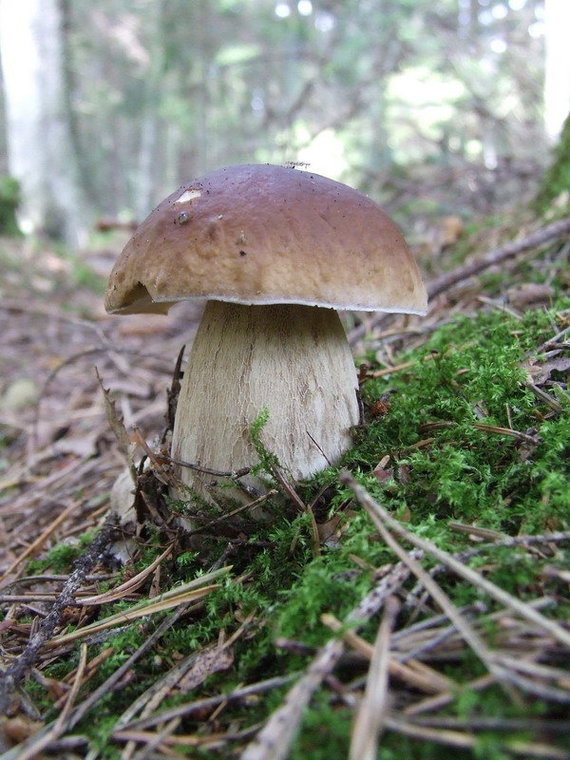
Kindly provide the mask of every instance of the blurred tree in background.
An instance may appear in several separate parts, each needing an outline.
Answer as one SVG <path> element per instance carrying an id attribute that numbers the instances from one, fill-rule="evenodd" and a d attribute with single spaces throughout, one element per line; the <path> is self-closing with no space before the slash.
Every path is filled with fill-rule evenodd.
<path id="1" fill-rule="evenodd" d="M 554 155 L 553 162 L 545 172 L 543 176 L 533 205 L 538 214 L 546 215 L 550 208 L 556 208 L 562 206 L 567 209 L 570 205 L 570 113 L 565 121 Z"/>
<path id="2" fill-rule="evenodd" d="M 23 231 L 36 231 L 64 241 L 74 248 L 85 241 L 87 224 L 84 208 L 82 188 L 78 174 L 76 120 L 66 75 L 69 60 L 66 47 L 67 38 L 63 26 L 62 8 L 58 0 L 23 0 L 15 3 L 4 0 L 0 3 L 0 50 L 5 98 L 6 134 L 9 161 L 7 168 L 21 184 Z"/>
<path id="3" fill-rule="evenodd" d="M 19 183 L 12 177 L 0 174 L 0 236 L 19 236 L 20 232 L 17 222 L 16 214 L 20 201 L 20 192 Z"/>
<path id="4" fill-rule="evenodd" d="M 409 225 L 411 217 L 492 212 L 527 194 L 530 198 L 549 159 L 550 144 L 545 126 L 545 2 L 550 4 L 549 23 L 558 29 L 570 4 L 565 0 L 401 0 L 131 0 L 49 0 L 57 5 L 60 21 L 60 73 L 64 95 L 65 152 L 89 211 L 77 201 L 76 207 L 83 220 L 105 214 L 144 217 L 151 207 L 185 180 L 223 165 L 248 161 L 303 162 L 313 170 L 362 188 Z M 4 110 L 10 147 L 10 89 L 18 86 L 6 67 L 15 65 L 1 49 L 5 89 Z M 559 95 L 568 110 L 568 81 L 562 76 Z M 18 5 L 37 4 L 38 0 L 18 0 Z M 3 25 L 11 23 L 5 12 Z"/>

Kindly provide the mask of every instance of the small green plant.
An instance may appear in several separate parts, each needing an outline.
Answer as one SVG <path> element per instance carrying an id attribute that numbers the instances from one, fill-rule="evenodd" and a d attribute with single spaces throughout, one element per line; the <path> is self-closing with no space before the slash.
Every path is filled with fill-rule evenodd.
<path id="1" fill-rule="evenodd" d="M 250 424 L 250 434 L 259 462 L 253 470 L 253 474 L 273 476 L 274 470 L 280 466 L 277 456 L 267 450 L 261 439 L 261 434 L 269 419 L 269 410 L 265 406 L 259 413 L 254 421 Z"/>
<path id="2" fill-rule="evenodd" d="M 55 573 L 61 574 L 70 572 L 74 562 L 81 554 L 85 544 L 86 540 L 83 541 L 65 542 L 54 547 L 43 557 L 39 559 L 34 559 L 29 562 L 27 568 L 27 572 L 31 575 L 38 574 L 42 574 L 48 571 Z"/>

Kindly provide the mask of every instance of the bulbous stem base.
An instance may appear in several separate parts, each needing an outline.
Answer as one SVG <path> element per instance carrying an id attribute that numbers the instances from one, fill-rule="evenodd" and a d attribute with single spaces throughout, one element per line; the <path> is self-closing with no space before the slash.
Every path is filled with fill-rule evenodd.
<path id="1" fill-rule="evenodd" d="M 251 436 L 252 425 L 266 409 L 268 419 L 258 435 L 265 450 L 277 457 L 283 470 L 295 481 L 301 480 L 337 461 L 350 445 L 350 428 L 358 423 L 357 376 L 352 356 L 338 314 L 332 309 L 288 304 L 247 306 L 217 301 L 209 301 L 193 345 L 181 385 L 172 440 L 172 458 L 221 472 L 233 472 L 258 465 L 259 458 Z M 180 466 L 178 476 L 199 497 L 219 503 L 229 496 L 235 498 L 238 491 L 231 480 Z M 242 479 L 251 489 L 264 490 L 258 477 L 246 476 Z"/>

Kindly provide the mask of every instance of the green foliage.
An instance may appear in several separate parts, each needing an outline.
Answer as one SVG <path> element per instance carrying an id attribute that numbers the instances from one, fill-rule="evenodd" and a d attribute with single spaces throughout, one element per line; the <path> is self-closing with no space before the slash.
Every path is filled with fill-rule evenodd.
<path id="1" fill-rule="evenodd" d="M 544 214 L 554 205 L 559 204 L 563 211 L 570 206 L 570 112 L 566 119 L 557 145 L 555 149 L 552 164 L 544 174 L 534 201 L 534 208 L 539 214 Z"/>
<path id="2" fill-rule="evenodd" d="M 20 232 L 16 218 L 16 214 L 20 201 L 20 189 L 18 181 L 12 177 L 5 175 L 0 175 L 0 235 L 7 236 L 18 236 Z"/>
<path id="3" fill-rule="evenodd" d="M 264 407 L 250 426 L 250 435 L 259 460 L 259 465 L 252 471 L 256 474 L 272 475 L 275 469 L 279 467 L 279 462 L 277 457 L 272 453 L 268 451 L 261 440 L 261 434 L 269 419 L 269 410 Z"/>
<path id="4" fill-rule="evenodd" d="M 29 574 L 41 574 L 47 571 L 60 574 L 70 572 L 74 562 L 80 556 L 87 541 L 87 536 L 85 535 L 80 542 L 64 543 L 58 545 L 54 547 L 42 558 L 32 560 L 28 563 L 27 570 Z"/>
<path id="5" fill-rule="evenodd" d="M 208 169 L 248 160 L 281 162 L 292 160 L 310 161 L 314 170 L 344 178 L 376 196 L 398 197 L 397 207 L 440 215 L 493 204 L 498 195 L 510 203 L 527 176 L 540 162 L 544 150 L 541 88 L 528 85 L 542 65 L 543 39 L 529 33 L 541 0 L 528 0 L 524 7 L 509 9 L 508 18 L 457 13 L 457 2 L 439 2 L 435 13 L 429 0 L 331 0 L 325 4 L 234 0 L 135 4 L 126 18 L 113 2 L 102 0 L 98 3 L 66 3 L 66 57 L 70 72 L 72 115 L 85 190 L 107 213 L 157 200 L 182 182 Z M 135 54 L 130 46 L 117 44 L 116 34 L 129 34 L 129 23 L 137 30 L 137 43 L 152 55 Z M 498 155 L 497 180 L 488 169 L 488 152 Z M 508 38 L 508 50 L 493 53 L 493 43 Z M 420 185 L 437 186 L 437 192 L 415 192 Z M 449 181 L 469 170 L 469 182 Z M 148 152 L 147 161 L 140 161 L 140 145 Z M 140 185 L 155 188 L 148 199 Z M 104 66 L 106 77 L 91 75 Z M 485 51 L 485 67 L 480 66 L 480 51 Z"/>

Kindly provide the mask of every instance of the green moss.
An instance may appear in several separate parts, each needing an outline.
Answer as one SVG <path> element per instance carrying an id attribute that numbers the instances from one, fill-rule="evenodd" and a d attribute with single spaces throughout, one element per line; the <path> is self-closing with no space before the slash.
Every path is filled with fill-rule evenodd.
<path id="1" fill-rule="evenodd" d="M 544 174 L 534 201 L 534 209 L 540 214 L 544 214 L 560 199 L 560 205 L 563 209 L 567 208 L 570 200 L 570 114 L 566 119 L 557 145 L 554 151 L 553 160 L 551 165 Z"/>
<path id="2" fill-rule="evenodd" d="M 19 183 L 15 178 L 5 175 L 0 175 L 0 235 L 5 236 L 19 236 L 21 233 L 19 229 L 16 217 L 17 210 L 20 203 L 20 188 Z"/>
<path id="3" fill-rule="evenodd" d="M 261 440 L 261 434 L 269 419 L 269 410 L 265 407 L 259 413 L 257 417 L 250 426 L 250 434 L 259 462 L 251 473 L 271 477 L 275 469 L 279 467 L 279 462 L 276 456 L 267 450 Z"/>
<path id="4" fill-rule="evenodd" d="M 87 532 L 80 535 L 78 540 L 68 543 L 63 543 L 53 547 L 41 558 L 30 560 L 26 568 L 27 575 L 39 575 L 48 572 L 60 574 L 70 573 L 73 568 L 74 563 L 81 555 L 93 536 L 92 532 Z"/>
<path id="5" fill-rule="evenodd" d="M 307 711 L 304 716 L 300 733 L 293 746 L 290 756 L 291 760 L 305 760 L 309 758 L 313 760 L 328 760 L 332 758 L 344 758 L 348 756 L 349 739 L 351 731 L 352 717 L 351 712 L 345 708 L 331 706 L 326 693 L 319 692 L 315 695 L 312 708 Z"/>
<path id="6" fill-rule="evenodd" d="M 567 522 L 569 513 L 568 495 L 564 483 L 570 473 L 567 463 L 570 422 L 568 403 L 564 413 L 547 420 L 549 409 L 524 385 L 528 378 L 522 363 L 532 351 L 552 334 L 552 315 L 533 311 L 519 320 L 503 313 L 493 312 L 472 319 L 463 318 L 438 330 L 424 346 L 407 358 L 414 363 L 409 370 L 365 383 L 363 393 L 369 407 L 376 400 L 387 396 L 390 409 L 379 419 L 373 419 L 359 434 L 359 440 L 345 460 L 349 467 L 358 464 L 363 471 L 374 467 L 387 454 L 390 458 L 387 468 L 393 476 L 378 481 L 368 478 L 366 485 L 392 509 L 408 508 L 413 525 L 424 521 L 430 516 L 473 522 L 509 532 L 525 529 L 546 529 L 548 521 Z"/>

